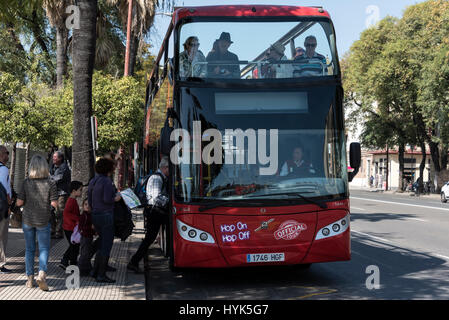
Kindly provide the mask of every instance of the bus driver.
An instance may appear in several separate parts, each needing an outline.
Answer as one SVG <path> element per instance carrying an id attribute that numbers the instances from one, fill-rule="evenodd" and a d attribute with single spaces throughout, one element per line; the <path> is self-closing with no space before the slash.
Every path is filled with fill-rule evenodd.
<path id="1" fill-rule="evenodd" d="M 300 145 L 293 148 L 293 160 L 287 160 L 283 165 L 280 172 L 280 176 L 296 175 L 299 176 L 309 176 L 315 174 L 315 170 L 311 164 L 306 162 L 303 158 L 303 149 Z"/>

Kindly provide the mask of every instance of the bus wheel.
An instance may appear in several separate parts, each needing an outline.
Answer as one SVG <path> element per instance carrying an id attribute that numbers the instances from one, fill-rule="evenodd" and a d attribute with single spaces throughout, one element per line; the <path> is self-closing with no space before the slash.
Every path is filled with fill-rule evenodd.
<path id="1" fill-rule="evenodd" d="M 170 250 L 168 260 L 169 267 L 170 271 L 175 272 L 181 271 L 180 270 L 180 268 L 174 266 L 174 260 L 173 247 L 171 247 Z"/>

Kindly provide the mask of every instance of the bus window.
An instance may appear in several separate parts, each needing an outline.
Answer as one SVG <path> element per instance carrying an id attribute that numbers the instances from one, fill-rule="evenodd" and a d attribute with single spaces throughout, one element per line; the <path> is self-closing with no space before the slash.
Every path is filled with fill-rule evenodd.
<path id="1" fill-rule="evenodd" d="M 210 79 L 214 78 L 229 79 L 279 79 L 336 75 L 338 73 L 334 31 L 331 24 L 327 22 L 306 20 L 302 21 L 282 22 L 265 21 L 261 20 L 253 20 L 246 22 L 206 22 L 198 21 L 185 24 L 180 28 L 179 45 L 179 78 L 184 79 Z M 253 35 L 264 35 L 257 38 Z"/>

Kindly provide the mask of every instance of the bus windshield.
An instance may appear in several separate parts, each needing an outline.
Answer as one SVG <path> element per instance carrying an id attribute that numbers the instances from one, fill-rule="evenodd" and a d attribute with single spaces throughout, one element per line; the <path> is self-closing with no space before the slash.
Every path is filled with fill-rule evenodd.
<path id="1" fill-rule="evenodd" d="M 244 22 L 229 21 L 211 22 L 199 20 L 182 25 L 179 34 L 178 76 L 182 80 L 200 80 L 207 81 L 219 79 L 286 79 L 306 77 L 329 76 L 338 74 L 338 67 L 334 31 L 330 22 L 323 20 L 311 20 L 310 18 L 301 20 L 282 22 L 260 18 Z"/>
<path id="2" fill-rule="evenodd" d="M 175 126 L 184 136 L 172 140 L 178 143 L 174 149 L 183 160 L 175 163 L 174 184 L 177 201 L 186 202 L 195 202 L 225 200 L 283 201 L 290 202 L 301 197 L 333 199 L 346 195 L 347 185 L 347 169 L 345 151 L 345 136 L 342 117 L 340 90 L 336 84 L 323 84 L 318 86 L 297 87 L 293 85 L 289 87 L 267 85 L 255 88 L 216 88 L 212 86 L 185 86 L 180 88 L 180 99 Z"/>

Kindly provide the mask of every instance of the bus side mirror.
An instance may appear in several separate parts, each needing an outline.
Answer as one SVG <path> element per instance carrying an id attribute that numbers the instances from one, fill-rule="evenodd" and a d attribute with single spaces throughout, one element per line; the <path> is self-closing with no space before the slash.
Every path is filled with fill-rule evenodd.
<path id="1" fill-rule="evenodd" d="M 358 172 L 361 164 L 361 148 L 360 143 L 351 143 L 350 148 L 350 152 L 349 157 L 350 155 L 350 166 L 355 170 L 352 172 L 348 172 L 348 178 L 349 182 L 351 182 Z"/>

